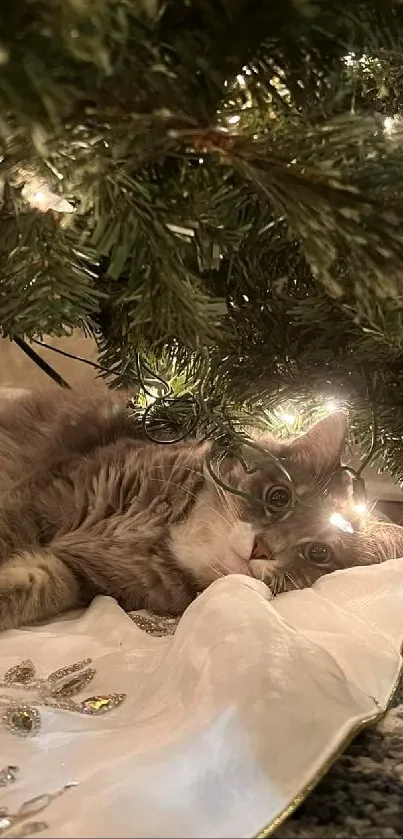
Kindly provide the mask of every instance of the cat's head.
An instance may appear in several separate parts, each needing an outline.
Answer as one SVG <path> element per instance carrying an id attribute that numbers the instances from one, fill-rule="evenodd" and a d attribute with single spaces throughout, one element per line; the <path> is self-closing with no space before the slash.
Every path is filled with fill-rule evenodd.
<path id="1" fill-rule="evenodd" d="M 240 518 L 250 526 L 254 541 L 249 562 L 250 572 L 267 583 L 274 593 L 312 585 L 321 575 L 350 566 L 370 564 L 403 555 L 403 528 L 391 524 L 358 518 L 354 505 L 351 479 L 346 472 L 341 470 L 341 460 L 347 437 L 347 420 L 343 412 L 337 412 L 316 423 L 308 432 L 290 441 L 267 440 L 261 441 L 268 453 L 276 456 L 272 459 L 249 447 L 244 451 L 247 470 L 238 462 L 228 465 L 227 478 L 230 485 L 250 494 L 254 500 L 237 500 Z M 345 532 L 349 522 L 354 523 L 354 532 Z"/>

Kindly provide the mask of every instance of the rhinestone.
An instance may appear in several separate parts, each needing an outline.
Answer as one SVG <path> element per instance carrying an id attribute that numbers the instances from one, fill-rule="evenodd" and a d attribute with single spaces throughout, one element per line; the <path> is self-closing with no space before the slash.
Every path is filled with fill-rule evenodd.
<path id="1" fill-rule="evenodd" d="M 19 767 L 11 765 L 9 765 L 0 770 L 0 787 L 4 787 L 8 784 L 15 782 L 17 775 L 19 771 Z"/>
<path id="2" fill-rule="evenodd" d="M 100 715 L 108 712 L 119 706 L 126 698 L 126 694 L 109 694 L 105 695 L 99 695 L 87 698 L 76 708 L 81 714 L 96 715 Z"/>
<path id="3" fill-rule="evenodd" d="M 7 830 L 12 824 L 12 817 L 4 815 L 4 816 L 0 815 L 0 832 L 3 832 Z"/>
<path id="4" fill-rule="evenodd" d="M 52 686 L 50 689 L 51 695 L 57 697 L 69 697 L 73 696 L 79 692 L 91 682 L 96 674 L 96 669 L 87 669 L 82 673 L 73 677 L 60 685 Z"/>
<path id="5" fill-rule="evenodd" d="M 50 696 L 44 696 L 42 702 L 44 706 L 55 708 L 61 710 L 71 711 L 74 712 L 78 710 L 77 706 L 73 699 L 66 698 L 62 698 Z"/>
<path id="6" fill-rule="evenodd" d="M 118 707 L 126 699 L 126 694 L 104 694 L 88 697 L 80 703 L 71 698 L 78 693 L 93 680 L 96 670 L 87 666 L 93 661 L 90 657 L 58 669 L 49 674 L 47 678 L 35 678 L 35 669 L 33 663 L 27 660 L 7 671 L 7 681 L 0 682 L 0 687 L 22 688 L 35 692 L 35 696 L 29 700 L 29 704 L 21 703 L 6 695 L 0 694 L 0 702 L 5 702 L 5 709 L 0 719 L 9 732 L 23 736 L 34 735 L 40 730 L 41 718 L 36 706 L 50 707 L 77 713 L 92 715 L 101 715 Z M 5 775 L 0 774 L 0 786 L 10 781 Z"/>
<path id="7" fill-rule="evenodd" d="M 88 658 L 64 667 L 60 668 L 52 673 L 47 677 L 47 681 L 53 682 L 64 678 L 89 666 L 92 662 L 92 658 Z"/>
<path id="8" fill-rule="evenodd" d="M 31 707 L 27 705 L 18 705 L 7 708 L 4 712 L 2 718 L 4 727 L 12 733 L 22 736 L 33 736 L 40 730 L 40 715 L 36 708 Z"/>
<path id="9" fill-rule="evenodd" d="M 35 677 L 36 673 L 34 665 L 32 661 L 27 659 L 19 664 L 12 667 L 7 671 L 4 677 L 4 683 L 9 685 L 16 684 L 25 684 L 31 681 Z"/>

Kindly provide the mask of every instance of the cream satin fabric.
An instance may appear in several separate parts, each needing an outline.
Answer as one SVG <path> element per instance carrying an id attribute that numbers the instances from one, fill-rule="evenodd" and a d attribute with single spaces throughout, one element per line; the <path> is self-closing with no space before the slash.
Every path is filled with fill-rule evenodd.
<path id="1" fill-rule="evenodd" d="M 90 656 L 98 675 L 77 699 L 98 693 L 125 692 L 128 698 L 118 709 L 98 719 L 58 710 L 41 709 L 42 729 L 33 739 L 22 739 L 0 728 L 0 767 L 8 763 L 21 767 L 18 782 L 0 791 L 0 805 L 15 811 L 24 799 L 53 791 L 74 779 L 79 785 L 52 803 L 41 816 L 50 826 L 44 837 L 250 837 L 275 824 L 284 811 L 299 800 L 355 730 L 386 707 L 401 670 L 400 646 L 403 638 L 403 559 L 377 566 L 351 569 L 322 578 L 311 590 L 293 592 L 269 601 L 266 586 L 244 576 L 230 576 L 216 582 L 186 610 L 174 637 L 156 638 L 143 633 L 110 598 L 98 598 L 83 615 L 33 629 L 5 632 L 0 638 L 0 675 L 23 659 L 32 658 L 40 675 Z"/>

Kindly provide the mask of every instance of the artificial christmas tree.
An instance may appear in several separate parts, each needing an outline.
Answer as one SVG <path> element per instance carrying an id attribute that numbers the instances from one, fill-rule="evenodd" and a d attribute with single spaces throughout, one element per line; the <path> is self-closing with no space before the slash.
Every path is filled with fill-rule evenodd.
<path id="1" fill-rule="evenodd" d="M 61 334 L 76 326 L 95 333 L 110 383 L 132 387 L 151 371 L 139 365 L 139 357 L 171 379 L 176 395 L 190 390 L 204 410 L 209 433 L 216 433 L 216 418 L 230 422 L 241 405 L 258 413 L 276 430 L 297 429 L 305 413 L 335 402 L 350 406 L 358 439 L 382 453 L 383 461 L 397 477 L 403 478 L 402 186 L 403 166 L 401 126 L 403 11 L 399 4 L 296 0 L 279 4 L 232 0 L 67 0 L 17 0 L 0 10 L 0 131 L 2 194 L 0 237 L 0 326 L 3 337 L 22 339 Z M 180 401 L 178 425 L 183 425 L 183 412 L 194 412 L 194 400 Z"/>

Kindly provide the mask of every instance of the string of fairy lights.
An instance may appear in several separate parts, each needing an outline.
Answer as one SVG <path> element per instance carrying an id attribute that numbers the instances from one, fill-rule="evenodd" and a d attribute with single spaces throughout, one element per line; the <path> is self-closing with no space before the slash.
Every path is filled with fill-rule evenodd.
<path id="1" fill-rule="evenodd" d="M 293 483 L 282 461 L 268 451 L 263 440 L 251 438 L 242 430 L 229 429 L 221 417 L 211 408 L 203 397 L 203 386 L 198 395 L 188 392 L 178 396 L 174 392 L 170 383 L 152 370 L 144 359 L 138 354 L 136 358 L 136 376 L 140 391 L 126 403 L 128 414 L 133 421 L 134 427 L 141 431 L 148 440 L 155 444 L 174 444 L 190 438 L 196 432 L 200 418 L 207 419 L 207 430 L 202 439 L 211 437 L 213 445 L 206 455 L 206 469 L 220 488 L 250 501 L 249 494 L 224 482 L 219 472 L 222 462 L 229 454 L 236 459 L 250 472 L 245 460 L 244 451 L 250 449 L 259 451 L 272 460 L 283 473 L 285 482 Z M 376 504 L 367 502 L 365 482 L 361 474 L 370 461 L 376 445 L 376 426 L 374 417 L 373 434 L 373 446 L 357 470 L 350 467 L 340 467 L 352 477 L 352 493 L 343 515 L 339 510 L 332 510 L 329 515 L 329 523 L 346 534 L 353 534 L 356 530 L 371 513 Z M 185 406 L 188 413 L 188 419 L 184 424 L 179 436 L 160 437 L 161 421 L 158 417 L 158 407 L 176 408 Z M 272 409 L 277 421 L 283 422 L 283 436 L 295 437 L 296 427 L 299 432 L 306 430 L 302 413 L 288 403 Z M 21 338 L 16 342 L 49 375 L 62 387 L 69 387 L 68 383 L 61 379 L 55 371 L 29 348 Z M 103 372 L 111 372 L 97 363 L 65 351 L 34 338 L 33 343 L 75 360 L 85 363 Z M 327 399 L 317 405 L 317 418 L 322 418 L 342 410 L 344 406 L 337 399 Z"/>
<path id="2" fill-rule="evenodd" d="M 255 69 L 252 65 L 242 67 L 242 72 L 237 74 L 234 80 L 223 82 L 226 94 L 223 106 L 217 112 L 217 128 L 221 131 L 232 133 L 239 130 L 243 114 L 254 108 L 254 101 L 249 89 L 248 80 L 255 73 Z M 31 207 L 43 212 L 52 211 L 59 214 L 73 214 L 77 208 L 62 195 L 52 189 L 42 176 L 37 176 L 31 173 L 26 173 L 25 181 L 22 191 L 22 196 Z M 378 58 L 364 54 L 359 56 L 353 52 L 349 52 L 343 58 L 343 62 L 348 71 L 370 77 L 373 73 L 375 68 L 381 69 L 381 63 Z M 403 124 L 403 116 L 397 113 L 385 117 L 383 121 L 384 135 L 393 141 L 394 135 L 401 132 Z M 282 98 L 289 104 L 290 94 L 283 80 L 280 67 L 271 75 L 269 87 L 276 90 L 276 95 Z M 267 106 L 270 111 L 271 93 L 266 92 Z M 63 175 L 55 171 L 57 179 L 62 187 Z M 24 180 L 25 173 L 20 173 L 20 180 Z M 352 100 L 351 108 L 354 113 L 354 104 Z M 274 120 L 276 116 L 274 111 L 271 115 Z M 253 134 L 253 139 L 258 139 L 258 135 Z M 199 163 L 203 163 L 205 158 L 200 158 Z"/>
<path id="3" fill-rule="evenodd" d="M 21 194 L 29 206 L 43 213 L 51 212 L 65 216 L 75 213 L 77 207 L 62 195 L 63 176 L 57 172 L 60 193 L 53 190 L 42 176 L 38 177 L 30 172 L 23 178 L 24 184 Z M 254 72 L 252 67 L 244 67 L 233 82 L 226 82 L 226 102 L 217 114 L 217 124 L 220 130 L 230 132 L 238 131 L 242 124 L 242 113 L 254 105 L 248 87 L 248 78 Z M 142 412 L 144 428 L 148 437 L 147 420 L 152 410 L 162 403 L 166 404 L 178 398 L 159 376 L 154 376 L 154 381 L 145 382 L 139 374 L 139 379 L 142 385 L 141 394 L 137 399 L 137 408 Z M 270 416 L 266 417 L 283 437 L 296 435 L 304 430 L 304 418 L 299 410 L 291 402 L 270 409 Z M 365 494 L 365 486 L 362 476 L 363 466 L 357 471 L 350 469 L 356 490 L 352 502 L 355 515 L 364 516 L 369 514 L 374 505 L 368 505 Z M 344 58 L 345 66 L 353 72 L 370 73 L 376 59 L 349 53 Z M 398 114 L 384 118 L 383 125 L 385 135 L 392 141 L 395 133 L 401 129 L 402 117 Z M 323 416 L 333 414 L 344 407 L 337 399 L 327 399 L 318 405 L 318 413 Z M 348 534 L 354 532 L 353 524 L 338 512 L 332 512 L 330 519 L 332 524 Z M 276 89 L 277 94 L 286 99 L 289 94 L 280 73 L 269 80 L 270 85 Z M 192 419 L 183 436 L 187 436 L 195 425 Z M 64 352 L 61 353 L 86 363 L 86 360 Z M 210 463 L 212 476 L 220 482 L 219 476 L 215 474 Z M 153 372 L 146 365 L 143 371 L 148 375 Z M 193 395 L 187 395 L 188 401 L 192 404 Z M 372 453 L 364 460 L 366 466 Z M 170 442 L 153 438 L 155 442 Z M 213 417 L 213 424 L 217 422 L 217 417 Z M 247 437 L 240 435 L 244 442 Z M 51 375 L 49 369 L 44 371 Z M 56 349 L 49 345 L 48 349 Z"/>

